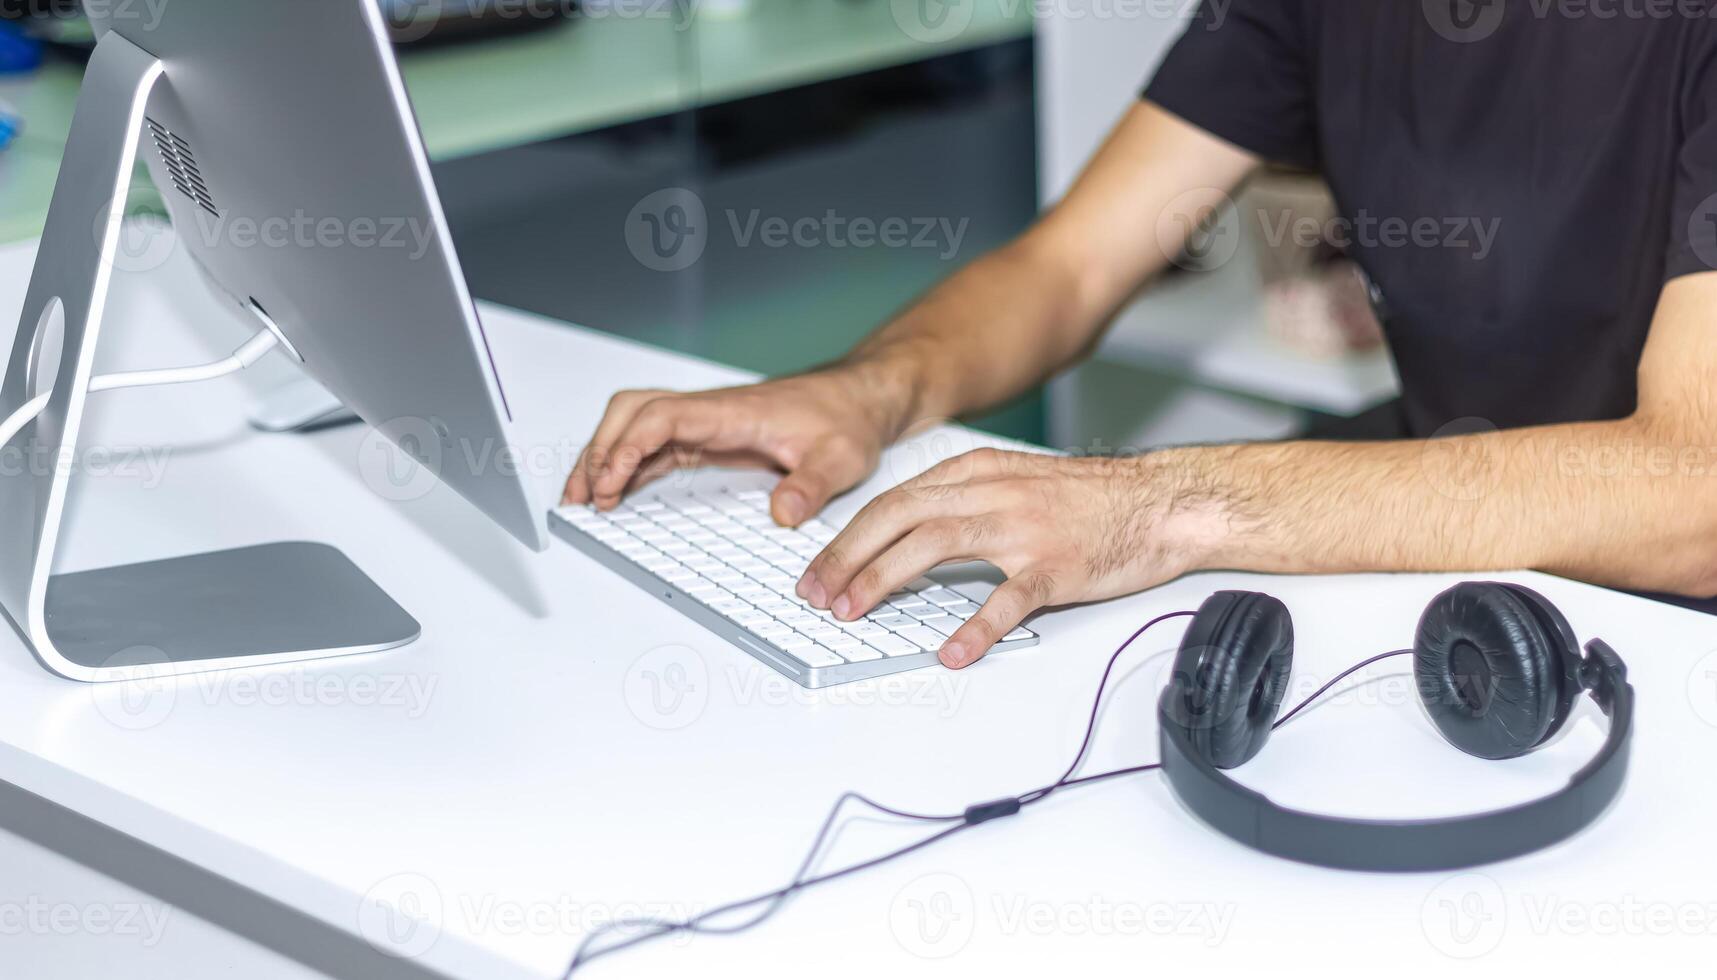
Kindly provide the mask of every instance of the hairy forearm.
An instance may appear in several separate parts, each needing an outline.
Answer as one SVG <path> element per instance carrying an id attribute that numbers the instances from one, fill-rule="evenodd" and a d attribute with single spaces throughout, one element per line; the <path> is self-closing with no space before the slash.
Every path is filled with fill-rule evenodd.
<path id="1" fill-rule="evenodd" d="M 1302 442 L 1168 450 L 1145 458 L 1141 486 L 1172 500 L 1170 521 L 1196 567 L 1295 573 L 1382 571 L 1483 571 L 1534 568 L 1606 585 L 1700 595 L 1717 594 L 1717 447 L 1673 426 L 1638 419 L 1552 426 L 1418 441 L 1348 444 Z"/>

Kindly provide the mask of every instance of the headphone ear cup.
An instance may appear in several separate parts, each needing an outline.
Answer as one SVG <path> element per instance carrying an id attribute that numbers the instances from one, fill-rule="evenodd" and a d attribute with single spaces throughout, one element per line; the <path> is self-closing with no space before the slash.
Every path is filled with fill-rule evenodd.
<path id="1" fill-rule="evenodd" d="M 1261 593 L 1217 592 L 1201 605 L 1179 648 L 1170 682 L 1169 721 L 1184 727 L 1195 750 L 1216 768 L 1234 768 L 1253 758 L 1264 747 L 1286 691 L 1293 659 L 1293 633 L 1291 617 L 1281 601 Z"/>
<path id="2" fill-rule="evenodd" d="M 1573 712 L 1573 706 L 1584 688 L 1581 679 L 1583 659 L 1579 642 L 1566 618 L 1554 604 L 1532 589 L 1510 583 L 1499 583 L 1514 593 L 1536 617 L 1552 648 L 1553 657 L 1557 660 L 1559 669 L 1556 712 L 1547 731 L 1537 744 L 1542 745 L 1554 737 L 1563 727 Z"/>
<path id="3" fill-rule="evenodd" d="M 1421 617 L 1415 639 L 1415 672 L 1420 695 L 1431 720 L 1449 742 L 1468 753 L 1487 760 L 1519 757 L 1540 745 L 1559 729 L 1569 713 L 1577 688 L 1578 653 L 1566 624 L 1550 604 L 1535 593 L 1502 583 L 1470 582 L 1455 586 L 1434 598 Z M 1575 669 L 1570 675 L 1570 656 Z"/>

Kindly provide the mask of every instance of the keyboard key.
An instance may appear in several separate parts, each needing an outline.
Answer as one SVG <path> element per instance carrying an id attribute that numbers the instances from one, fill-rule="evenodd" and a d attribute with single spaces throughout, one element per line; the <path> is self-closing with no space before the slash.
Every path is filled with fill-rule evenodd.
<path id="1" fill-rule="evenodd" d="M 927 603 L 917 603 L 895 607 L 904 613 L 916 619 L 921 620 L 943 615 L 941 608 Z"/>
<path id="2" fill-rule="evenodd" d="M 820 637 L 814 637 L 823 645 L 835 651 L 844 655 L 851 649 L 863 647 L 863 641 L 858 638 L 838 632 L 831 637 L 824 638 Z"/>
<path id="3" fill-rule="evenodd" d="M 770 639 L 771 644 L 784 651 L 793 652 L 814 645 L 812 640 L 795 632 L 779 637 Z"/>
<path id="4" fill-rule="evenodd" d="M 840 656 L 825 647 L 816 645 L 792 651 L 792 656 L 813 667 L 834 667 L 847 663 Z"/>
<path id="5" fill-rule="evenodd" d="M 761 609 L 775 616 L 785 616 L 795 613 L 800 608 L 794 604 L 777 597 L 759 600 L 754 603 Z"/>
<path id="6" fill-rule="evenodd" d="M 950 636 L 965 623 L 958 618 L 953 616 L 938 616 L 923 621 L 923 625 L 931 628 L 945 636 Z"/>
<path id="7" fill-rule="evenodd" d="M 897 630 L 917 625 L 918 620 L 908 615 L 897 613 L 891 613 L 875 617 L 874 622 L 889 630 Z"/>
<path id="8" fill-rule="evenodd" d="M 730 597 L 713 600 L 707 603 L 708 607 L 725 614 L 747 611 L 753 608 L 747 603 L 736 597 Z"/>
<path id="9" fill-rule="evenodd" d="M 946 640 L 945 636 L 933 629 L 920 625 L 902 629 L 898 631 L 897 635 L 912 642 L 925 651 L 938 651 Z"/>
<path id="10" fill-rule="evenodd" d="M 882 652 L 868 645 L 861 644 L 854 647 L 839 650 L 838 652 L 850 662 L 865 662 L 879 660 L 885 656 Z"/>
<path id="11" fill-rule="evenodd" d="M 719 585 L 699 577 L 695 581 L 682 584 L 680 589 L 687 594 L 700 599 L 717 593 L 724 592 Z"/>
<path id="12" fill-rule="evenodd" d="M 606 520 L 595 512 L 586 508 L 568 508 L 561 511 L 561 515 L 576 527 L 585 530 L 606 525 Z"/>
<path id="13" fill-rule="evenodd" d="M 903 637 L 892 634 L 871 638 L 866 645 L 881 652 L 885 656 L 895 656 L 912 655 L 922 652 L 916 643 Z"/>
<path id="14" fill-rule="evenodd" d="M 918 593 L 942 587 L 937 583 L 925 577 L 920 577 L 915 579 L 906 586 L 906 589 L 914 593 Z"/>
<path id="15" fill-rule="evenodd" d="M 969 602 L 965 602 L 960 604 L 943 607 L 945 613 L 959 617 L 963 619 L 968 619 L 979 612 L 980 606 L 974 603 Z"/>
<path id="16" fill-rule="evenodd" d="M 735 499 L 743 502 L 760 505 L 766 505 L 769 500 L 771 495 L 769 491 L 756 490 L 739 492 L 734 494 Z"/>
<path id="17" fill-rule="evenodd" d="M 684 585 L 702 580 L 700 575 L 691 570 L 680 566 L 660 574 L 663 579 L 673 584 Z"/>
<path id="18" fill-rule="evenodd" d="M 940 607 L 965 604 L 969 602 L 966 597 L 950 589 L 942 587 L 937 587 L 928 590 L 924 590 L 919 593 L 921 599 L 932 603 Z"/>
<path id="19" fill-rule="evenodd" d="M 796 629 L 809 629 L 818 627 L 825 624 L 819 618 L 804 611 L 799 611 L 782 617 L 782 621 Z"/>
<path id="20" fill-rule="evenodd" d="M 802 627 L 798 630 L 819 643 L 830 643 L 834 640 L 845 635 L 840 629 L 823 623 L 822 625 Z"/>
<path id="21" fill-rule="evenodd" d="M 765 624 L 775 622 L 768 614 L 753 608 L 745 612 L 738 613 L 730 617 L 734 622 L 755 632 L 757 628 Z"/>
<path id="22" fill-rule="evenodd" d="M 849 635 L 861 639 L 868 639 L 876 636 L 887 635 L 888 631 L 883 627 L 871 622 L 861 621 L 856 623 L 848 624 L 842 627 L 843 631 Z"/>
<path id="23" fill-rule="evenodd" d="M 751 631 L 757 635 L 766 639 L 774 639 L 789 635 L 794 632 L 791 627 L 777 621 L 771 620 L 768 622 L 756 625 L 750 627 Z"/>
<path id="24" fill-rule="evenodd" d="M 712 581 L 725 586 L 742 582 L 748 581 L 743 574 L 730 568 L 723 567 L 718 570 L 714 570 L 701 573 Z"/>
<path id="25" fill-rule="evenodd" d="M 1002 638 L 1000 642 L 1009 642 L 1031 638 L 1035 636 L 1033 632 L 1023 627 L 1017 627 Z"/>
<path id="26" fill-rule="evenodd" d="M 664 556 L 656 557 L 658 558 L 639 560 L 638 564 L 659 576 L 664 576 L 668 571 L 682 569 L 680 565 L 672 559 Z"/>

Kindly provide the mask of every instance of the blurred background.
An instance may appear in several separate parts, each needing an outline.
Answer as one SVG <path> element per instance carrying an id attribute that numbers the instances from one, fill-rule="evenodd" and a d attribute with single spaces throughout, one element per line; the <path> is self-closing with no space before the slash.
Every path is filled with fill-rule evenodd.
<path id="1" fill-rule="evenodd" d="M 383 7 L 432 158 L 460 256 L 478 297 L 772 375 L 830 360 L 937 281 L 1022 230 L 1065 189 L 1193 14 L 1194 0 L 373 0 Z M 1231 210 L 1212 217 L 1199 244 L 1123 313 L 1092 362 L 976 423 L 993 431 L 1075 452 L 1120 452 L 1169 443 L 1288 436 L 1316 421 L 1353 415 L 1388 398 L 1396 385 L 1357 272 L 1330 244 L 1286 244 L 1261 233 L 1256 215 L 1326 217 L 1332 205 L 1316 175 L 1270 172 L 1255 180 Z M 171 0 L 0 0 L 0 242 L 39 235 L 91 39 L 81 3 L 159 4 Z M 132 210 L 161 210 L 140 170 Z"/>

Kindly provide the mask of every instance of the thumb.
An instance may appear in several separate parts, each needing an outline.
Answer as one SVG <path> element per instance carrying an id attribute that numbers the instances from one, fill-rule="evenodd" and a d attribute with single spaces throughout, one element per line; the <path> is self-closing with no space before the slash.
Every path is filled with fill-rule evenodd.
<path id="1" fill-rule="evenodd" d="M 779 484 L 772 497 L 772 515 L 779 525 L 794 528 L 822 510 L 831 497 L 854 486 L 866 476 L 870 467 L 864 455 L 844 439 L 828 438 L 813 446 Z"/>

